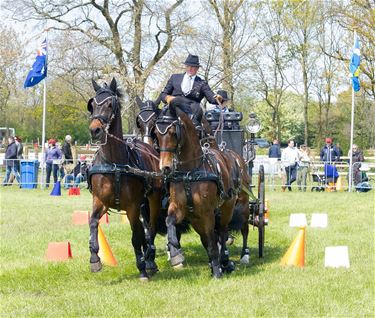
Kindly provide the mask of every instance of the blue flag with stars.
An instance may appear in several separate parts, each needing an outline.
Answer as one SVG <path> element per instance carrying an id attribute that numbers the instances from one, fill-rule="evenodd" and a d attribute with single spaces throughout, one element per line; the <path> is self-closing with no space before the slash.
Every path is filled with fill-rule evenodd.
<path id="1" fill-rule="evenodd" d="M 41 47 L 38 51 L 35 62 L 33 63 L 32 67 L 27 76 L 24 84 L 24 88 L 31 87 L 35 86 L 37 84 L 44 79 L 47 75 L 47 40 L 45 39 L 42 43 Z"/>
<path id="2" fill-rule="evenodd" d="M 358 38 L 356 37 L 353 49 L 353 53 L 351 59 L 350 66 L 349 64 L 349 69 L 352 75 L 352 85 L 355 92 L 358 92 L 360 89 L 360 84 L 359 77 L 360 67 L 359 69 L 360 63 L 360 50 Z"/>

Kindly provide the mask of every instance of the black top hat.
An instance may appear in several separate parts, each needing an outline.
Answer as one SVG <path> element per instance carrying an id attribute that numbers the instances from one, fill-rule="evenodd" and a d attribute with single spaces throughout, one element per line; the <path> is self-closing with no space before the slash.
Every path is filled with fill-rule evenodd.
<path id="1" fill-rule="evenodd" d="M 217 93 L 217 95 L 220 95 L 223 99 L 223 101 L 227 101 L 231 99 L 228 97 L 227 91 L 223 90 L 219 90 Z"/>
<path id="2" fill-rule="evenodd" d="M 199 57 L 197 55 L 193 55 L 189 54 L 185 62 L 184 63 L 184 64 L 189 66 L 198 67 L 200 66 L 199 61 Z"/>

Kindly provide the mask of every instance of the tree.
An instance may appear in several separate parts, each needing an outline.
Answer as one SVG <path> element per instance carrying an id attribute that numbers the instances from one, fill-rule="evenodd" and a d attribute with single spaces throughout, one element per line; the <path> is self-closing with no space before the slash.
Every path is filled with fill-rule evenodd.
<path id="1" fill-rule="evenodd" d="M 77 0 L 59 2 L 48 0 L 42 2 L 34 0 L 23 0 L 16 2 L 12 1 L 12 8 L 17 7 L 13 14 L 15 18 L 25 20 L 31 19 L 45 22 L 49 21 L 53 23 L 52 30 L 75 32 L 81 33 L 84 37 L 102 48 L 108 55 L 107 63 L 113 62 L 112 71 L 120 77 L 125 86 L 125 90 L 130 104 L 129 121 L 129 130 L 133 130 L 135 122 L 135 95 L 143 96 L 146 82 L 157 63 L 161 60 L 171 47 L 174 39 L 179 35 L 184 25 L 184 20 L 175 14 L 178 7 L 182 4 L 184 0 L 177 0 L 172 3 L 165 1 L 156 2 L 143 0 L 132 0 L 119 2 L 106 0 L 100 1 L 96 0 L 86 1 Z"/>
<path id="2" fill-rule="evenodd" d="M 309 100 L 309 91 L 313 76 L 316 56 L 315 53 L 314 41 L 316 40 L 317 32 L 316 23 L 317 25 L 317 8 L 319 4 L 317 1 L 286 1 L 284 21 L 287 28 L 292 32 L 289 40 L 290 50 L 300 68 L 300 71 L 302 75 L 303 96 L 304 133 L 304 143 L 308 145 L 309 139 L 309 120 L 308 116 Z M 296 90 L 299 90 L 300 77 L 297 82 L 293 85 Z"/>
<path id="3" fill-rule="evenodd" d="M 269 3 L 265 1 L 260 13 L 264 17 L 258 26 L 257 36 L 262 39 L 262 45 L 257 48 L 253 53 L 249 62 L 253 71 L 251 74 L 251 79 L 255 84 L 255 89 L 271 110 L 271 119 L 270 123 L 271 129 L 269 138 L 281 140 L 281 132 L 282 124 L 280 116 L 284 93 L 289 86 L 286 79 L 285 73 L 289 65 L 290 60 L 287 50 L 287 42 L 288 34 L 282 22 L 283 8 L 279 3 Z"/>
<path id="4" fill-rule="evenodd" d="M 220 1 L 214 0 L 209 0 L 211 6 L 214 11 L 220 26 L 222 30 L 222 39 L 221 44 L 222 54 L 223 76 L 223 89 L 227 91 L 233 99 L 234 93 L 233 71 L 234 47 L 234 35 L 236 28 L 238 17 L 239 11 L 245 0 L 235 0 L 237 1 L 225 0 Z"/>
<path id="5" fill-rule="evenodd" d="M 20 66 L 20 62 L 23 60 L 22 55 L 23 55 L 22 44 L 18 39 L 17 33 L 12 29 L 0 23 L 0 98 L 1 126 L 9 127 L 9 103 L 14 92 L 17 91 L 17 87 L 18 71 Z"/>

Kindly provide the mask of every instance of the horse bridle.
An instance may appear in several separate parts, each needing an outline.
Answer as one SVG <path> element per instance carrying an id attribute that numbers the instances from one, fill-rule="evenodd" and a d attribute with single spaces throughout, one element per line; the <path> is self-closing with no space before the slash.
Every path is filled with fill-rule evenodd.
<path id="1" fill-rule="evenodd" d="M 153 102 L 149 101 L 146 101 L 146 106 L 142 108 L 140 112 L 137 117 L 136 124 L 138 128 L 142 128 L 140 127 L 140 123 L 137 121 L 139 120 L 144 123 L 148 123 L 152 117 L 157 116 L 156 112 L 155 114 L 155 109 L 151 103 Z M 151 130 L 153 129 L 149 129 L 148 125 L 144 125 L 145 129 L 144 136 L 148 137 L 152 137 L 151 134 Z M 147 116 L 144 116 L 146 112 L 148 112 L 151 111 L 151 114 Z"/>
<path id="2" fill-rule="evenodd" d="M 97 119 L 102 123 L 100 124 L 105 125 L 109 127 L 119 108 L 118 96 L 113 92 L 107 88 L 100 88 L 97 92 L 95 97 L 90 99 L 87 107 L 89 112 L 92 114 L 93 110 L 91 105 L 92 101 L 95 101 L 96 105 L 100 107 L 106 102 L 110 99 L 111 99 L 112 111 L 110 115 L 106 117 L 102 115 L 98 115 L 92 116 L 90 117 L 91 121 L 95 119 Z M 99 101 L 98 96 L 103 94 L 107 94 L 108 96 L 103 99 Z"/>
<path id="3" fill-rule="evenodd" d="M 155 127 L 156 129 L 162 136 L 165 135 L 172 126 L 175 126 L 176 132 L 177 147 L 175 148 L 164 148 L 160 147 L 159 149 L 161 153 L 162 152 L 179 153 L 181 149 L 182 145 L 181 144 L 181 129 L 182 131 L 181 125 L 182 127 L 180 118 L 178 118 L 171 116 L 164 115 L 159 117 L 156 121 Z"/>

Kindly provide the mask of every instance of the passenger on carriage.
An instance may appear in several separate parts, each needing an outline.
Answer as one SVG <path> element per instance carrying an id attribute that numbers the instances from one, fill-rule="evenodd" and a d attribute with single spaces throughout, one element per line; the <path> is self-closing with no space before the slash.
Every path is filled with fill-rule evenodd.
<path id="1" fill-rule="evenodd" d="M 230 99 L 228 96 L 228 95 L 227 91 L 223 90 L 219 90 L 218 92 L 217 90 L 217 95 L 218 95 L 222 97 L 222 102 L 220 107 L 218 104 L 214 105 L 211 107 L 208 106 L 207 109 L 209 111 L 219 112 L 223 111 L 224 112 L 228 112 L 232 111 L 228 106 Z"/>
<path id="2" fill-rule="evenodd" d="M 171 76 L 161 94 L 162 101 L 168 104 L 176 97 L 186 97 L 175 105 L 187 114 L 191 115 L 193 122 L 196 127 L 200 127 L 203 113 L 200 103 L 204 97 L 212 104 L 218 104 L 218 100 L 221 104 L 223 100 L 222 96 L 216 94 L 212 91 L 207 82 L 202 79 L 197 75 L 200 65 L 198 56 L 189 54 L 185 62 L 185 73 L 179 74 L 174 74 Z"/>
<path id="3" fill-rule="evenodd" d="M 223 101 L 220 105 L 212 105 L 212 107 L 207 107 L 207 111 L 205 115 L 207 119 L 207 114 L 212 114 L 214 119 L 218 119 L 216 120 L 209 119 L 209 123 L 212 130 L 216 130 L 219 125 L 219 120 L 220 114 L 221 112 L 226 113 L 232 112 L 232 114 L 235 114 L 233 109 L 229 108 L 230 99 L 226 90 L 218 90 L 217 95 L 222 97 Z M 224 118 L 224 124 L 223 129 L 226 130 L 238 130 L 240 129 L 240 125 L 239 123 L 242 119 L 242 113 L 240 118 L 238 118 L 228 119 L 226 115 Z"/>

